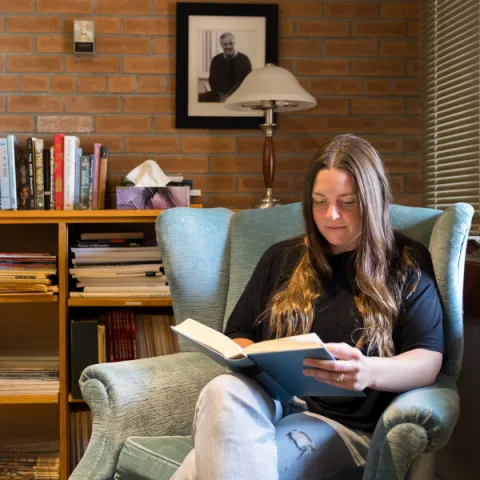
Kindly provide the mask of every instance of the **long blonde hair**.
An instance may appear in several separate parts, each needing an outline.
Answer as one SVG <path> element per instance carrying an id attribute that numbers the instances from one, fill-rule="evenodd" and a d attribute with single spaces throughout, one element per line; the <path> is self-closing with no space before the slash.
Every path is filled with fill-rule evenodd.
<path id="1" fill-rule="evenodd" d="M 324 254 L 328 249 L 328 242 L 319 231 L 314 221 L 312 193 L 317 174 L 322 169 L 343 169 L 350 172 L 355 182 L 362 220 L 362 230 L 355 259 L 354 300 L 363 324 L 359 326 L 356 347 L 365 349 L 368 354 L 376 353 L 384 357 L 396 355 L 392 336 L 394 324 L 399 312 L 403 296 L 413 292 L 418 282 L 419 272 L 410 254 L 405 248 L 401 258 L 395 258 L 395 244 L 393 227 L 390 222 L 389 209 L 391 193 L 387 176 L 382 162 L 377 152 L 367 141 L 352 135 L 342 135 L 335 138 L 316 153 L 306 174 L 304 186 L 303 213 L 306 235 L 299 239 L 303 249 L 302 253 L 292 275 L 282 288 L 273 295 L 265 312 L 259 317 L 258 322 L 268 321 L 271 335 L 278 338 L 309 332 L 313 324 L 316 301 L 324 294 L 324 284 L 333 274 Z M 406 280 L 412 271 L 415 277 L 406 293 L 403 289 Z"/>

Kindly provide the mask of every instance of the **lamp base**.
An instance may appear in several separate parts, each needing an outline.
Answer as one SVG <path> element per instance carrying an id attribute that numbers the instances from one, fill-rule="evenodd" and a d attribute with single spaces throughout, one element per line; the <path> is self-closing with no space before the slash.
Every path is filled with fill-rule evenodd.
<path id="1" fill-rule="evenodd" d="M 259 204 L 255 205 L 255 208 L 262 208 L 260 209 L 274 207 L 280 205 L 280 201 L 277 199 L 273 198 L 273 191 L 271 188 L 267 188 L 264 197 Z"/>

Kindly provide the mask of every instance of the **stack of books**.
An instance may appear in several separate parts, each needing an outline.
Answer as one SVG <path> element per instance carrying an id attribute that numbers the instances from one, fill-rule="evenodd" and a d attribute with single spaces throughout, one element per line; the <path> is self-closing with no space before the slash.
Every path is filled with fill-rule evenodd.
<path id="1" fill-rule="evenodd" d="M 159 247 L 153 244 L 149 244 L 145 241 L 143 232 L 116 232 L 112 233 L 82 233 L 79 241 L 70 249 L 74 255 L 72 261 L 73 267 L 68 271 L 77 282 L 77 290 L 70 293 L 71 297 L 112 297 L 116 298 L 139 297 L 159 297 L 170 296 L 170 290 L 165 277 Z"/>
<path id="2" fill-rule="evenodd" d="M 59 443 L 55 441 L 53 442 L 45 442 L 17 445 L 0 445 L 0 478 L 11 479 L 60 479 L 59 468 L 60 463 L 59 454 Z"/>
<path id="3" fill-rule="evenodd" d="M 87 448 L 92 432 L 92 413 L 88 410 L 82 410 L 80 411 L 74 411 L 70 412 L 70 453 L 71 469 L 73 470 L 83 456 Z"/>
<path id="4" fill-rule="evenodd" d="M 6 253 L 0 253 L 0 296 L 24 294 L 53 294 L 58 292 L 58 286 L 53 284 L 51 277 L 57 275 L 56 262 L 56 257 L 47 253 Z"/>
<path id="5" fill-rule="evenodd" d="M 59 393 L 59 361 L 58 357 L 54 357 L 42 356 L 38 357 L 26 356 L 5 356 L 0 358 L 0 395 L 55 395 Z"/>

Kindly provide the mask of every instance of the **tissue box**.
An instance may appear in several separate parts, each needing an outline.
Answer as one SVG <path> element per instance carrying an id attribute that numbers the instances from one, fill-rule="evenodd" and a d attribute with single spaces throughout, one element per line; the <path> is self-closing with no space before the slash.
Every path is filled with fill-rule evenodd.
<path id="1" fill-rule="evenodd" d="M 187 186 L 174 186 L 158 187 L 116 186 L 116 209 L 125 210 L 167 209 L 177 207 L 190 207 L 190 188 Z"/>

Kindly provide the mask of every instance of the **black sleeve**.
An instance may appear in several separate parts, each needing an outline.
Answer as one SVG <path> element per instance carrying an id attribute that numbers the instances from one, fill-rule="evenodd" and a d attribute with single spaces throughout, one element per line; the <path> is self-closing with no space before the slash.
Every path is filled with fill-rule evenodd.
<path id="1" fill-rule="evenodd" d="M 444 353 L 443 310 L 434 275 L 432 262 L 427 250 L 421 254 L 421 260 L 417 262 L 420 268 L 421 276 L 415 291 L 410 297 L 403 302 L 393 335 L 397 354 L 419 348 Z"/>
<path id="2" fill-rule="evenodd" d="M 228 320 L 224 333 L 232 339 L 237 338 L 246 338 L 258 343 L 262 338 L 262 326 L 253 324 L 264 310 L 266 306 L 268 296 L 267 279 L 271 264 L 272 258 L 271 250 L 269 249 L 263 254 L 243 292 Z"/>

